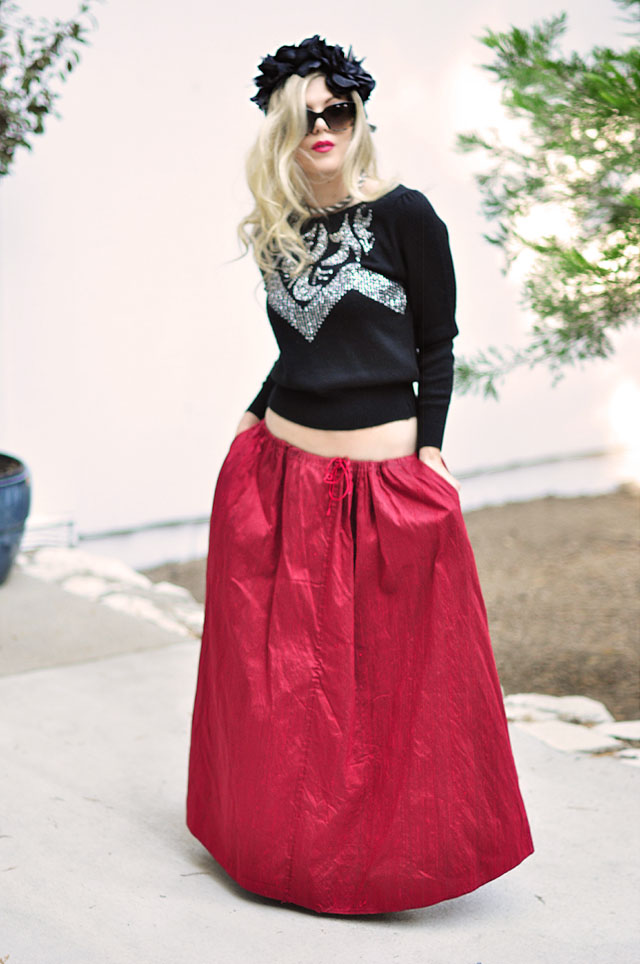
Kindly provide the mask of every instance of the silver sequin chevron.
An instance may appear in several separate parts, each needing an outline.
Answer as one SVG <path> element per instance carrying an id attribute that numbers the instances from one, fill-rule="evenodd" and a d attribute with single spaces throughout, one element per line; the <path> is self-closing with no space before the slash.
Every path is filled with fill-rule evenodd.
<path id="1" fill-rule="evenodd" d="M 298 278 L 291 279 L 287 267 L 291 268 L 291 263 L 284 262 L 280 270 L 270 275 L 266 283 L 267 303 L 308 341 L 313 341 L 329 313 L 348 292 L 356 291 L 400 314 L 405 314 L 407 301 L 405 289 L 400 284 L 361 266 L 362 254 L 370 252 L 376 241 L 371 229 L 372 210 L 355 206 L 352 223 L 347 210 L 340 227 L 335 233 L 329 234 L 324 224 L 319 222 L 302 235 L 313 261 Z M 334 253 L 325 257 L 330 241 L 338 246 Z"/>

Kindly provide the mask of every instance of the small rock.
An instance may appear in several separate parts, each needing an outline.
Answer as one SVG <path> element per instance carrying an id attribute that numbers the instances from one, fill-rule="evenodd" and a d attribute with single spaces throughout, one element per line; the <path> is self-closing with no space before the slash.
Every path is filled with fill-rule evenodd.
<path id="1" fill-rule="evenodd" d="M 96 576 L 84 575 L 73 575 L 63 580 L 60 585 L 66 591 L 91 599 L 96 600 L 111 588 L 108 582 Z"/>
<path id="2" fill-rule="evenodd" d="M 172 596 L 178 598 L 192 599 L 193 597 L 187 588 L 166 581 L 163 581 L 153 584 L 153 591 L 165 595 Z"/>
<path id="3" fill-rule="evenodd" d="M 597 753 L 619 748 L 619 744 L 615 738 L 599 733 L 592 728 L 558 720 L 549 720 L 538 722 L 516 722 L 519 728 L 531 734 L 554 748 L 566 752 L 588 752 Z"/>
<path id="4" fill-rule="evenodd" d="M 60 581 L 70 575 L 94 575 L 110 581 L 122 582 L 142 588 L 149 588 L 152 584 L 150 579 L 114 557 L 97 555 L 77 548 L 57 547 L 44 547 L 27 554 L 26 571 L 47 581 Z"/>
<path id="5" fill-rule="evenodd" d="M 125 593 L 110 593 L 102 598 L 102 602 L 113 608 L 139 618 L 147 619 L 167 630 L 184 636 L 191 635 L 185 626 L 168 616 L 152 601 L 143 597 Z"/>
<path id="6" fill-rule="evenodd" d="M 619 740 L 630 742 L 640 742 L 640 720 L 631 720 L 629 721 L 617 721 L 599 724 L 594 730 L 616 738 Z"/>
<path id="7" fill-rule="evenodd" d="M 628 748 L 615 754 L 615 758 L 628 765 L 640 767 L 640 750 Z"/>
<path id="8" fill-rule="evenodd" d="M 204 607 L 195 602 L 194 605 L 189 607 L 177 605 L 174 610 L 175 616 L 190 629 L 193 634 L 198 636 L 202 634 L 204 622 Z"/>
<path id="9" fill-rule="evenodd" d="M 584 696 L 574 695 L 561 697 L 536 693 L 511 694 L 505 698 L 505 711 L 509 720 L 515 722 L 531 722 L 558 719 L 566 722 L 584 724 L 595 724 L 612 722 L 614 718 L 603 703 Z"/>

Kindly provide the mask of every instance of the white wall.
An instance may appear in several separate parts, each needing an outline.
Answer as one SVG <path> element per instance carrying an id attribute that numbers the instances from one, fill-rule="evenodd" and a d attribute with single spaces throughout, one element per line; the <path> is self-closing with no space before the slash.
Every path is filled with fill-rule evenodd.
<path id="1" fill-rule="evenodd" d="M 31 153 L 20 153 L 12 175 L 0 184 L 0 448 L 24 458 L 34 475 L 34 514 L 73 515 L 81 532 L 209 512 L 217 471 L 239 418 L 278 355 L 251 260 L 236 261 L 235 226 L 250 204 L 243 174 L 244 156 L 263 116 L 250 101 L 257 63 L 265 53 L 314 33 L 354 49 L 379 82 L 369 104 L 384 172 L 425 191 L 449 228 L 459 290 L 457 351 L 464 354 L 489 343 L 517 343 L 525 330 L 516 280 L 503 278 L 499 254 L 481 238 L 488 229 L 471 172 L 479 161 L 453 153 L 455 132 L 501 121 L 497 88 L 475 64 L 490 60 L 490 52 L 474 38 L 486 27 L 525 26 L 560 9 L 568 10 L 570 28 L 563 46 L 584 51 L 595 43 L 625 44 L 614 3 L 577 0 L 466 0 L 432 9 L 417 0 L 346 5 L 326 0 L 318 17 L 284 2 L 219 6 L 199 0 L 185 0 L 179 7 L 152 0 L 112 0 L 97 9 L 99 24 L 58 102 L 63 120 L 52 119 Z M 605 446 L 618 439 L 610 412 L 616 390 L 634 397 L 639 354 L 637 337 L 626 334 L 615 360 L 571 372 L 554 390 L 546 372 L 521 373 L 509 381 L 498 404 L 471 397 L 453 400 L 444 450 L 453 471 L 519 458 Z M 69 0 L 30 2 L 30 12 L 66 18 L 76 9 Z"/>

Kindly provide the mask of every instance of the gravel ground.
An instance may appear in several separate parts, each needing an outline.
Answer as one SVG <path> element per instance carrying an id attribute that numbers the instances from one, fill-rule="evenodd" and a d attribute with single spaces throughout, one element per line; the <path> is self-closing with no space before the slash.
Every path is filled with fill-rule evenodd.
<path id="1" fill-rule="evenodd" d="M 464 514 L 474 550 L 490 622 L 495 657 L 505 693 L 539 692 L 557 695 L 581 694 L 603 701 L 617 719 L 640 718 L 639 582 L 640 500 L 638 492 L 626 487 L 612 494 L 573 498 L 547 498 L 480 509 Z M 155 581 L 166 580 L 187 587 L 198 601 L 204 602 L 206 559 L 183 563 L 170 563 L 143 572 Z"/>

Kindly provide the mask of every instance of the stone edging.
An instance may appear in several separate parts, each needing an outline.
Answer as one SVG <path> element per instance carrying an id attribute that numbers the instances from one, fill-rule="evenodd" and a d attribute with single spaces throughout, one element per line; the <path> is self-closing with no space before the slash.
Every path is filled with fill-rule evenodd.
<path id="1" fill-rule="evenodd" d="M 116 558 L 94 554 L 77 548 L 57 547 L 44 547 L 19 553 L 16 562 L 26 574 L 58 585 L 67 591 L 104 604 L 133 616 L 148 620 L 168 631 L 190 638 L 201 638 L 204 615 L 204 607 L 198 603 L 187 589 L 168 582 L 154 583 L 147 577 Z"/>
<path id="2" fill-rule="evenodd" d="M 76 548 L 44 547 L 19 553 L 16 562 L 26 574 L 55 583 L 65 590 L 154 623 L 162 628 L 188 638 L 201 639 L 205 609 L 185 588 L 166 582 L 154 583 L 147 577 L 115 558 L 90 553 Z M 612 756 L 629 765 L 640 766 L 640 720 L 616 722 L 603 703 L 581 696 L 567 696 L 559 697 L 534 693 L 505 695 L 505 710 L 509 722 L 560 751 Z"/>
<path id="3" fill-rule="evenodd" d="M 562 751 L 614 756 L 625 763 L 640 767 L 640 720 L 626 721 L 616 721 L 603 703 L 584 696 L 554 696 L 534 693 L 509 695 L 505 697 L 505 710 L 509 721 L 519 728 L 531 734 L 551 746 Z"/>

